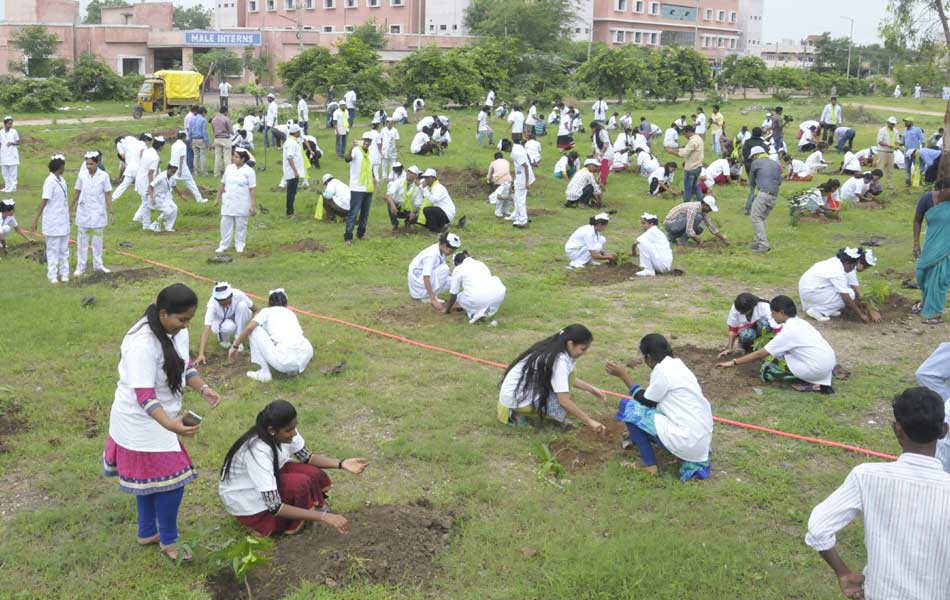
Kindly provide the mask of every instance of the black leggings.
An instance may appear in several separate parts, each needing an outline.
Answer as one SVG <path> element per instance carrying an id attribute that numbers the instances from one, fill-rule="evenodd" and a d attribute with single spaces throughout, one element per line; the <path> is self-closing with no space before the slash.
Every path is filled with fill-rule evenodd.
<path id="1" fill-rule="evenodd" d="M 451 222 L 442 208 L 433 206 L 423 208 L 423 211 L 426 221 L 425 225 L 428 230 L 435 233 L 440 233 Z"/>

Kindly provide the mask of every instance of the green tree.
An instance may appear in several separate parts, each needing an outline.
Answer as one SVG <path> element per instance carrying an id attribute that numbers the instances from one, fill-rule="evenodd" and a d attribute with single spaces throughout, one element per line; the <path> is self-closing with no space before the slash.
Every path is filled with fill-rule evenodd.
<path id="1" fill-rule="evenodd" d="M 384 34 L 375 19 L 371 19 L 356 27 L 348 36 L 357 38 L 363 41 L 368 46 L 376 51 L 384 49 L 387 45 L 387 41 Z"/>
<path id="2" fill-rule="evenodd" d="M 243 67 L 243 59 L 228 49 L 216 49 L 194 54 L 193 61 L 196 70 L 205 76 L 205 82 L 206 86 L 212 76 L 224 77 L 235 75 L 239 75 Z"/>
<path id="3" fill-rule="evenodd" d="M 843 75 L 847 74 L 850 40 L 844 37 L 832 38 L 829 32 L 825 32 L 814 41 L 815 51 L 815 60 L 812 67 L 814 71 L 834 73 Z"/>
<path id="4" fill-rule="evenodd" d="M 208 29 L 211 25 L 213 15 L 212 11 L 201 6 L 194 6 L 187 8 L 179 6 L 175 6 L 173 12 L 173 21 L 175 29 L 182 30 L 201 30 Z"/>
<path id="5" fill-rule="evenodd" d="M 651 95 L 660 98 L 664 98 L 672 102 L 688 93 L 692 101 L 696 90 L 703 90 L 709 86 L 711 79 L 711 71 L 709 63 L 706 58 L 694 49 L 675 45 L 661 47 L 651 53 L 652 61 L 652 70 L 655 75 Z"/>
<path id="6" fill-rule="evenodd" d="M 379 59 L 379 54 L 358 38 L 348 36 L 345 40 L 337 43 L 337 53 L 332 55 L 327 48 L 318 46 L 307 49 L 290 60 L 278 65 L 278 74 L 294 95 L 300 94 L 310 96 L 319 91 L 325 90 L 331 85 L 341 88 L 355 88 L 362 104 L 369 105 L 377 103 L 389 94 L 389 81 Z"/>
<path id="7" fill-rule="evenodd" d="M 724 61 L 718 76 L 719 82 L 723 85 L 733 88 L 737 87 L 742 88 L 743 98 L 746 98 L 747 88 L 754 88 L 763 89 L 767 87 L 767 78 L 768 70 L 766 64 L 759 56 L 743 56 L 729 55 Z"/>
<path id="8" fill-rule="evenodd" d="M 62 76 L 65 72 L 65 61 L 53 57 L 61 41 L 57 36 L 49 31 L 45 25 L 24 25 L 16 28 L 11 39 L 13 45 L 24 57 L 23 62 L 11 61 L 9 65 L 11 69 L 35 77 Z"/>
<path id="9" fill-rule="evenodd" d="M 91 0 L 86 9 L 86 15 L 83 21 L 86 24 L 101 24 L 101 8 L 118 7 L 127 7 L 131 5 L 125 0 Z"/>
<path id="10" fill-rule="evenodd" d="M 473 0 L 466 10 L 465 17 L 465 24 L 473 34 L 506 38 L 513 37 L 521 39 L 530 50 L 556 52 L 560 50 L 563 44 L 569 41 L 577 20 L 577 11 L 573 0 Z"/>
<path id="11" fill-rule="evenodd" d="M 768 83 L 773 89 L 774 94 L 779 95 L 787 91 L 799 90 L 805 88 L 805 75 L 801 69 L 790 67 L 776 67 L 768 71 Z"/>
<path id="12" fill-rule="evenodd" d="M 492 37 L 485 37 L 475 45 L 468 48 L 467 52 L 478 71 L 476 82 L 483 91 L 494 89 L 499 94 L 506 96 L 510 95 L 512 78 L 516 76 L 521 60 L 518 51 L 521 45 L 520 40 L 516 40 Z"/>
<path id="13" fill-rule="evenodd" d="M 257 83 L 260 83 L 269 78 L 272 69 L 273 55 L 262 51 L 255 53 L 255 47 L 249 46 L 244 49 L 242 59 L 244 68 L 252 72 Z"/>
<path id="14" fill-rule="evenodd" d="M 652 76 L 650 51 L 638 46 L 630 44 L 615 48 L 602 47 L 587 61 L 581 64 L 575 72 L 575 79 L 596 95 L 608 94 L 617 97 L 619 103 L 623 103 L 624 97 L 628 92 L 638 89 L 647 89 L 655 87 L 656 83 Z"/>
<path id="15" fill-rule="evenodd" d="M 330 84 L 334 83 L 333 74 L 335 67 L 336 59 L 330 52 L 328 48 L 321 46 L 314 46 L 298 54 L 290 60 L 278 65 L 278 74 L 280 78 L 288 87 L 291 93 L 295 96 L 301 94 L 308 97 L 319 91 L 327 89 Z"/>
<path id="16" fill-rule="evenodd" d="M 102 100 L 121 99 L 125 96 L 126 86 L 122 78 L 107 65 L 99 60 L 92 53 L 84 53 L 79 59 L 75 67 L 69 75 L 67 79 L 70 90 L 74 99 L 93 100 Z"/>
<path id="17" fill-rule="evenodd" d="M 479 84 L 479 70 L 474 66 L 472 53 L 461 49 L 444 51 L 435 46 L 427 46 L 409 55 L 394 65 L 392 71 L 395 92 L 408 101 L 419 96 L 427 100 L 449 101 L 464 105 L 471 105 L 479 100 L 483 91 Z"/>

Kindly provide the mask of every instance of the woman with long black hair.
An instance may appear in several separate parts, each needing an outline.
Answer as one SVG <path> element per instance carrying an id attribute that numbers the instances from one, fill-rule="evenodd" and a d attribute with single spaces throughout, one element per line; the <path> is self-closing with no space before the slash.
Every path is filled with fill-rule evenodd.
<path id="1" fill-rule="evenodd" d="M 365 458 L 333 458 L 312 453 L 297 430 L 297 414 L 293 404 L 283 400 L 275 400 L 259 412 L 254 425 L 235 441 L 227 453 L 221 472 L 219 495 L 228 513 L 263 537 L 282 532 L 289 534 L 297 533 L 307 521 L 320 521 L 328 523 L 342 533 L 348 532 L 347 521 L 342 515 L 330 513 L 325 494 L 332 482 L 323 469 L 335 468 L 359 475 L 369 463 Z M 290 461 L 291 454 L 298 462 Z"/>
<path id="2" fill-rule="evenodd" d="M 197 476 L 190 458 L 178 436 L 192 437 L 200 426 L 186 424 L 182 412 L 182 399 L 185 386 L 195 391 L 214 408 L 221 398 L 201 377 L 189 358 L 188 324 L 194 316 L 198 302 L 197 295 L 184 284 L 173 284 L 160 292 L 156 300 L 126 334 L 120 349 L 119 379 L 110 416 L 109 433 L 103 457 L 103 471 L 106 476 L 118 476 L 120 491 L 136 495 L 138 514 L 138 541 L 140 545 L 159 544 L 162 554 L 173 561 L 191 562 L 191 557 L 176 548 L 178 512 L 185 485 Z"/>
<path id="3" fill-rule="evenodd" d="M 502 380 L 497 409 L 498 418 L 501 422 L 522 425 L 526 423 L 526 415 L 536 413 L 540 421 L 547 417 L 564 424 L 568 415 L 573 416 L 595 431 L 602 432 L 606 427 L 589 416 L 570 398 L 570 386 L 586 391 L 599 400 L 606 400 L 605 393 L 573 375 L 576 360 L 586 353 L 593 341 L 592 333 L 583 325 L 573 324 L 538 342 L 522 353 L 509 365 Z"/>

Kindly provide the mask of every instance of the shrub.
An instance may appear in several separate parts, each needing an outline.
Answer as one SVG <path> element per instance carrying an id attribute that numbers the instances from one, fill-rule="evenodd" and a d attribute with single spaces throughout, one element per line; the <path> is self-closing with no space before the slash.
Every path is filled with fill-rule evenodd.
<path id="1" fill-rule="evenodd" d="M 66 80 L 56 77 L 45 79 L 21 79 L 9 76 L 0 78 L 0 105 L 20 112 L 42 112 L 54 110 L 64 102 L 69 100 L 70 92 Z"/>
<path id="2" fill-rule="evenodd" d="M 118 99 L 127 96 L 123 78 L 104 63 L 100 62 L 93 54 L 85 53 L 79 59 L 73 71 L 68 74 L 68 81 L 72 100 L 107 100 Z"/>

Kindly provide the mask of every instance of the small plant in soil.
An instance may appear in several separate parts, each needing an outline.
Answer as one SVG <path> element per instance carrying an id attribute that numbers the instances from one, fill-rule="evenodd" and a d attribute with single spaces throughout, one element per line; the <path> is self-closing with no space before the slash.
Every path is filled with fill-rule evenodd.
<path id="1" fill-rule="evenodd" d="M 273 540 L 266 538 L 259 538 L 246 535 L 243 539 L 235 540 L 229 540 L 222 549 L 215 553 L 215 558 L 221 563 L 230 566 L 237 579 L 245 585 L 249 599 L 253 598 L 252 590 L 247 577 L 259 567 L 272 559 L 264 554 L 273 546 Z"/>
<path id="2" fill-rule="evenodd" d="M 548 445 L 540 442 L 535 442 L 534 449 L 536 455 L 541 463 L 537 471 L 538 479 L 542 481 L 555 481 L 561 478 L 565 474 L 565 470 L 557 458 L 555 453 L 552 453 Z"/>

